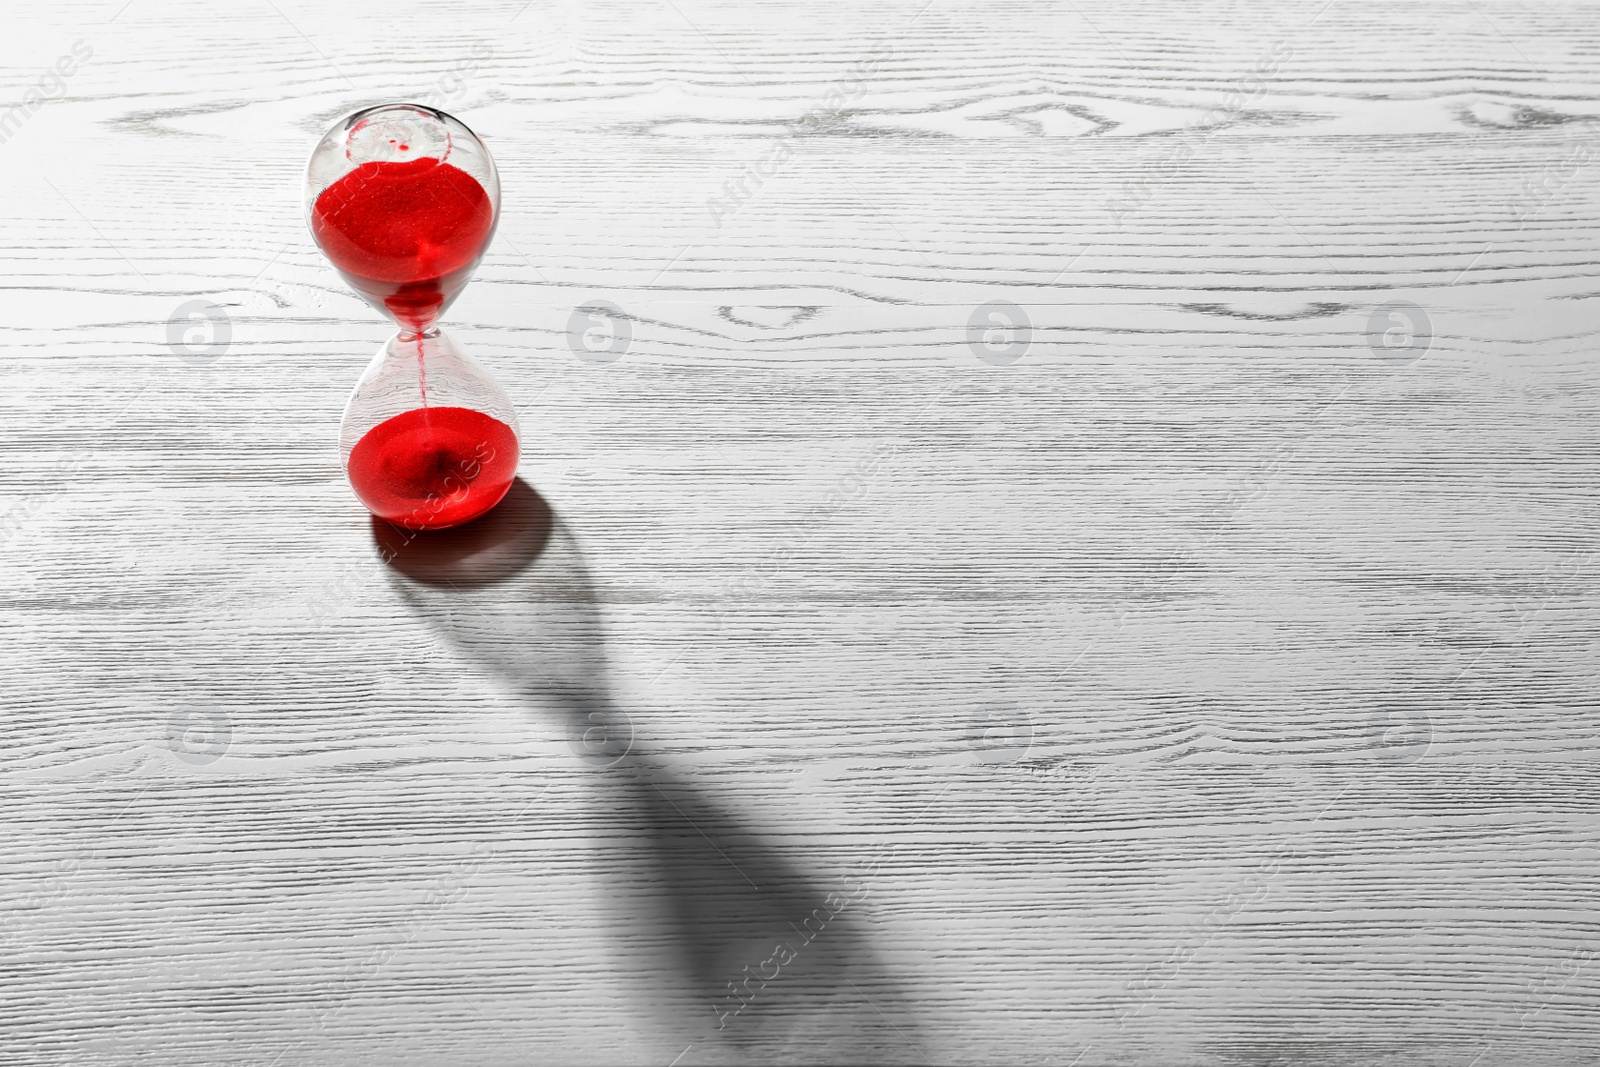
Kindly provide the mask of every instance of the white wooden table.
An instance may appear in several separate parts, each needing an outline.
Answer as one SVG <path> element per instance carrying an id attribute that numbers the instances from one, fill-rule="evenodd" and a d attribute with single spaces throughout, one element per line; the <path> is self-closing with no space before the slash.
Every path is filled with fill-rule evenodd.
<path id="1" fill-rule="evenodd" d="M 1592 3 L 876 2 L 362 3 L 73 0 L 8 10 L 0 244 L 4 706 L 0 721 L 0 1062 L 9 1065 L 504 1065 L 560 1063 L 1569 1064 L 1600 1062 L 1597 476 L 1600 472 L 1600 10 Z M 388 330 L 325 265 L 301 222 L 300 166 L 326 124 L 359 105 L 418 97 L 459 114 L 495 151 L 506 191 L 499 237 L 447 325 L 507 386 L 525 426 L 522 486 L 485 527 L 381 561 L 374 527 L 346 488 L 334 442 L 346 391 Z"/>

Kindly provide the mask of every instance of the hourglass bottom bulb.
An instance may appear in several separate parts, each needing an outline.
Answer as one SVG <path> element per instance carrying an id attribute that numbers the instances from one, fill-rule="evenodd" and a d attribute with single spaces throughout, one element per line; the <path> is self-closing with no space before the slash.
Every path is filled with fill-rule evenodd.
<path id="1" fill-rule="evenodd" d="M 388 418 L 365 433 L 350 451 L 346 468 L 351 487 L 369 511 L 392 524 L 415 530 L 441 529 L 463 524 L 488 512 L 505 496 L 515 476 L 519 450 L 515 432 L 503 422 L 469 407 L 422 407 Z"/>

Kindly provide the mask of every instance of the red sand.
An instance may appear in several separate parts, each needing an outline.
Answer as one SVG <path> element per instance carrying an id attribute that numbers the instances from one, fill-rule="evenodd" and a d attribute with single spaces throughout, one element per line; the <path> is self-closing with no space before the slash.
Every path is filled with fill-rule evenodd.
<path id="1" fill-rule="evenodd" d="M 347 465 L 348 480 L 364 505 L 378 517 L 408 529 L 440 529 L 471 521 L 494 507 L 506 494 L 516 473 L 519 445 L 510 427 L 488 415 L 463 407 L 417 408 L 388 419 L 367 432 L 352 449 Z"/>
<path id="2" fill-rule="evenodd" d="M 416 333 L 426 328 L 459 292 L 492 236 L 492 209 L 487 193 L 471 174 L 427 156 L 407 162 L 372 161 L 359 166 L 322 191 L 315 203 L 311 221 L 313 234 L 329 259 L 352 286 L 389 310 L 402 327 Z"/>

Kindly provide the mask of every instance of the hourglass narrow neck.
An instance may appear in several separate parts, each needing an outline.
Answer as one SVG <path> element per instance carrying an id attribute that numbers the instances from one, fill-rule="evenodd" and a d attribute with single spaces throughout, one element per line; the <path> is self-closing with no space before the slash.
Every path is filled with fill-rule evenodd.
<path id="1" fill-rule="evenodd" d="M 420 340 L 432 340 L 441 336 L 441 328 L 435 323 L 421 330 L 413 330 L 402 327 L 397 334 L 397 339 L 402 342 L 414 342 Z"/>

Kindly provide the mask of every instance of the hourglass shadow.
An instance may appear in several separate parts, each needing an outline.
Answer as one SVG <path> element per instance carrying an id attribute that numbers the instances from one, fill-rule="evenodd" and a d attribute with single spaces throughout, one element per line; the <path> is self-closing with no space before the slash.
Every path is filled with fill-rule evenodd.
<path id="1" fill-rule="evenodd" d="M 609 838 L 638 843 L 607 850 L 617 935 L 648 997 L 659 1005 L 676 999 L 674 1025 L 688 1024 L 694 1040 L 805 1062 L 921 1061 L 896 986 L 864 937 L 861 918 L 869 887 L 856 881 L 826 887 L 805 875 L 747 826 L 659 762 L 645 757 L 626 712 L 616 705 L 609 691 L 600 606 L 576 539 L 540 495 L 519 478 L 503 502 L 485 517 L 455 530 L 415 533 L 374 521 L 374 538 L 402 601 L 472 659 L 497 673 L 529 709 L 558 723 L 578 764 L 590 770 Z"/>
<path id="2" fill-rule="evenodd" d="M 427 586 L 466 589 L 502 582 L 523 572 L 539 558 L 550 538 L 555 516 L 546 501 L 523 480 L 517 477 L 497 507 L 475 521 L 448 530 L 418 531 L 402 529 L 374 516 L 371 521 L 373 536 L 381 556 L 398 575 Z"/>

